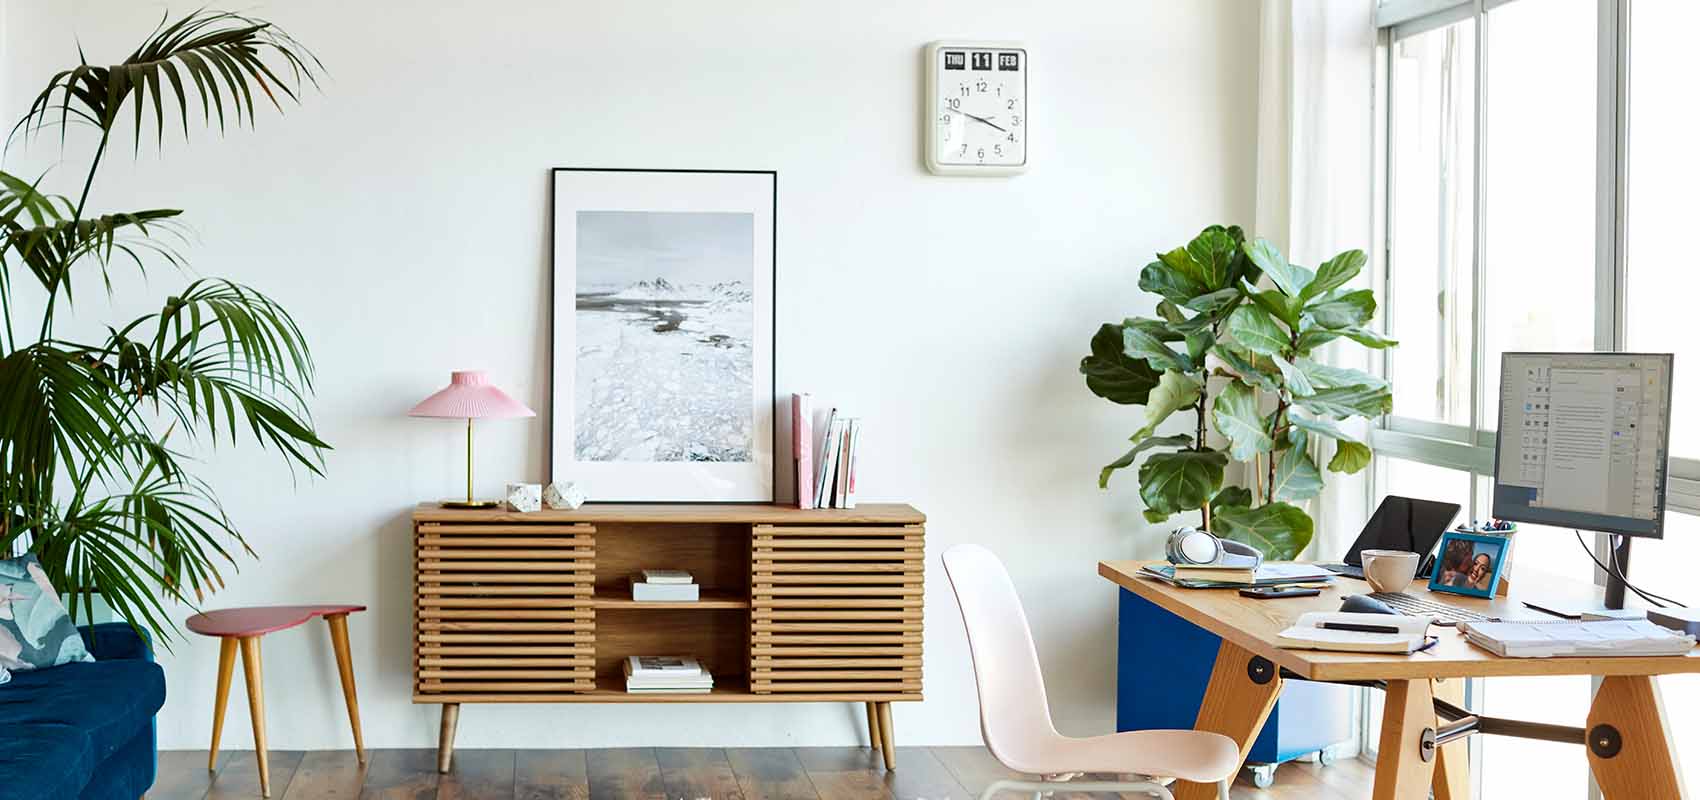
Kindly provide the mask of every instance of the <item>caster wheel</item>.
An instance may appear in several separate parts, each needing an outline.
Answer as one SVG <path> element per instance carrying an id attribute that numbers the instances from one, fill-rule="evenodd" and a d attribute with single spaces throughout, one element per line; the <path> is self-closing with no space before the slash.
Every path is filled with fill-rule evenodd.
<path id="1" fill-rule="evenodd" d="M 1274 782 L 1274 776 L 1276 765 L 1272 764 L 1260 765 L 1251 767 L 1251 772 L 1253 785 L 1260 789 L 1266 789 L 1272 786 Z"/>
<path id="2" fill-rule="evenodd" d="M 1336 757 L 1330 749 L 1325 748 L 1317 752 L 1316 757 L 1316 763 L 1321 766 L 1326 767 L 1333 765 L 1336 761 Z"/>

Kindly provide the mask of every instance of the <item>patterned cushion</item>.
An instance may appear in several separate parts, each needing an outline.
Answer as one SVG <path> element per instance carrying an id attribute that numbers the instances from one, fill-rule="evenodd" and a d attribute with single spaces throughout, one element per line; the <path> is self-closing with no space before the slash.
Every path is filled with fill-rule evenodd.
<path id="1" fill-rule="evenodd" d="M 8 560 L 0 560 L 0 668 L 21 672 L 76 662 L 94 662 L 59 597 L 49 582 L 34 554 Z"/>

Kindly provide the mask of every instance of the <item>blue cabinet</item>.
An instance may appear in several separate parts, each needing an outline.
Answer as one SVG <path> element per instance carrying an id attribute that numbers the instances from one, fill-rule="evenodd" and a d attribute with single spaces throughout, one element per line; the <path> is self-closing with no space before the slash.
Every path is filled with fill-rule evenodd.
<path id="1" fill-rule="evenodd" d="M 1117 688 L 1117 730 L 1164 729 L 1192 729 L 1222 639 L 1127 590 L 1121 588 L 1118 613 Z M 1281 696 L 1250 751 L 1248 764 L 1277 764 L 1352 738 L 1353 687 L 1290 680 L 1285 683 Z"/>

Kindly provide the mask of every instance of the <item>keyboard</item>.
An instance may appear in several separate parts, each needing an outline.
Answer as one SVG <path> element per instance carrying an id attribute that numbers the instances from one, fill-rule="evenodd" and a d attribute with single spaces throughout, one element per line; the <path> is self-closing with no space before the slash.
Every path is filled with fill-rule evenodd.
<path id="1" fill-rule="evenodd" d="M 1495 617 L 1402 593 L 1384 592 L 1374 592 L 1368 596 L 1385 604 L 1401 614 L 1411 616 L 1434 616 L 1437 624 L 1445 626 L 1455 625 L 1460 622 L 1482 622 L 1495 620 Z"/>

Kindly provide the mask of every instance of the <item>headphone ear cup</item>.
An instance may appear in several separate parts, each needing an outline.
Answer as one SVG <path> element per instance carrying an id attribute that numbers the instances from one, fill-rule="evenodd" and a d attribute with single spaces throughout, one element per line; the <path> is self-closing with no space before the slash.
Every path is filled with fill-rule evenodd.
<path id="1" fill-rule="evenodd" d="M 1215 536 L 1205 531 L 1194 530 L 1184 534 L 1180 541 L 1178 549 L 1180 554 L 1186 563 L 1195 564 L 1207 564 L 1214 563 L 1219 557 L 1221 550 L 1221 544 Z"/>

